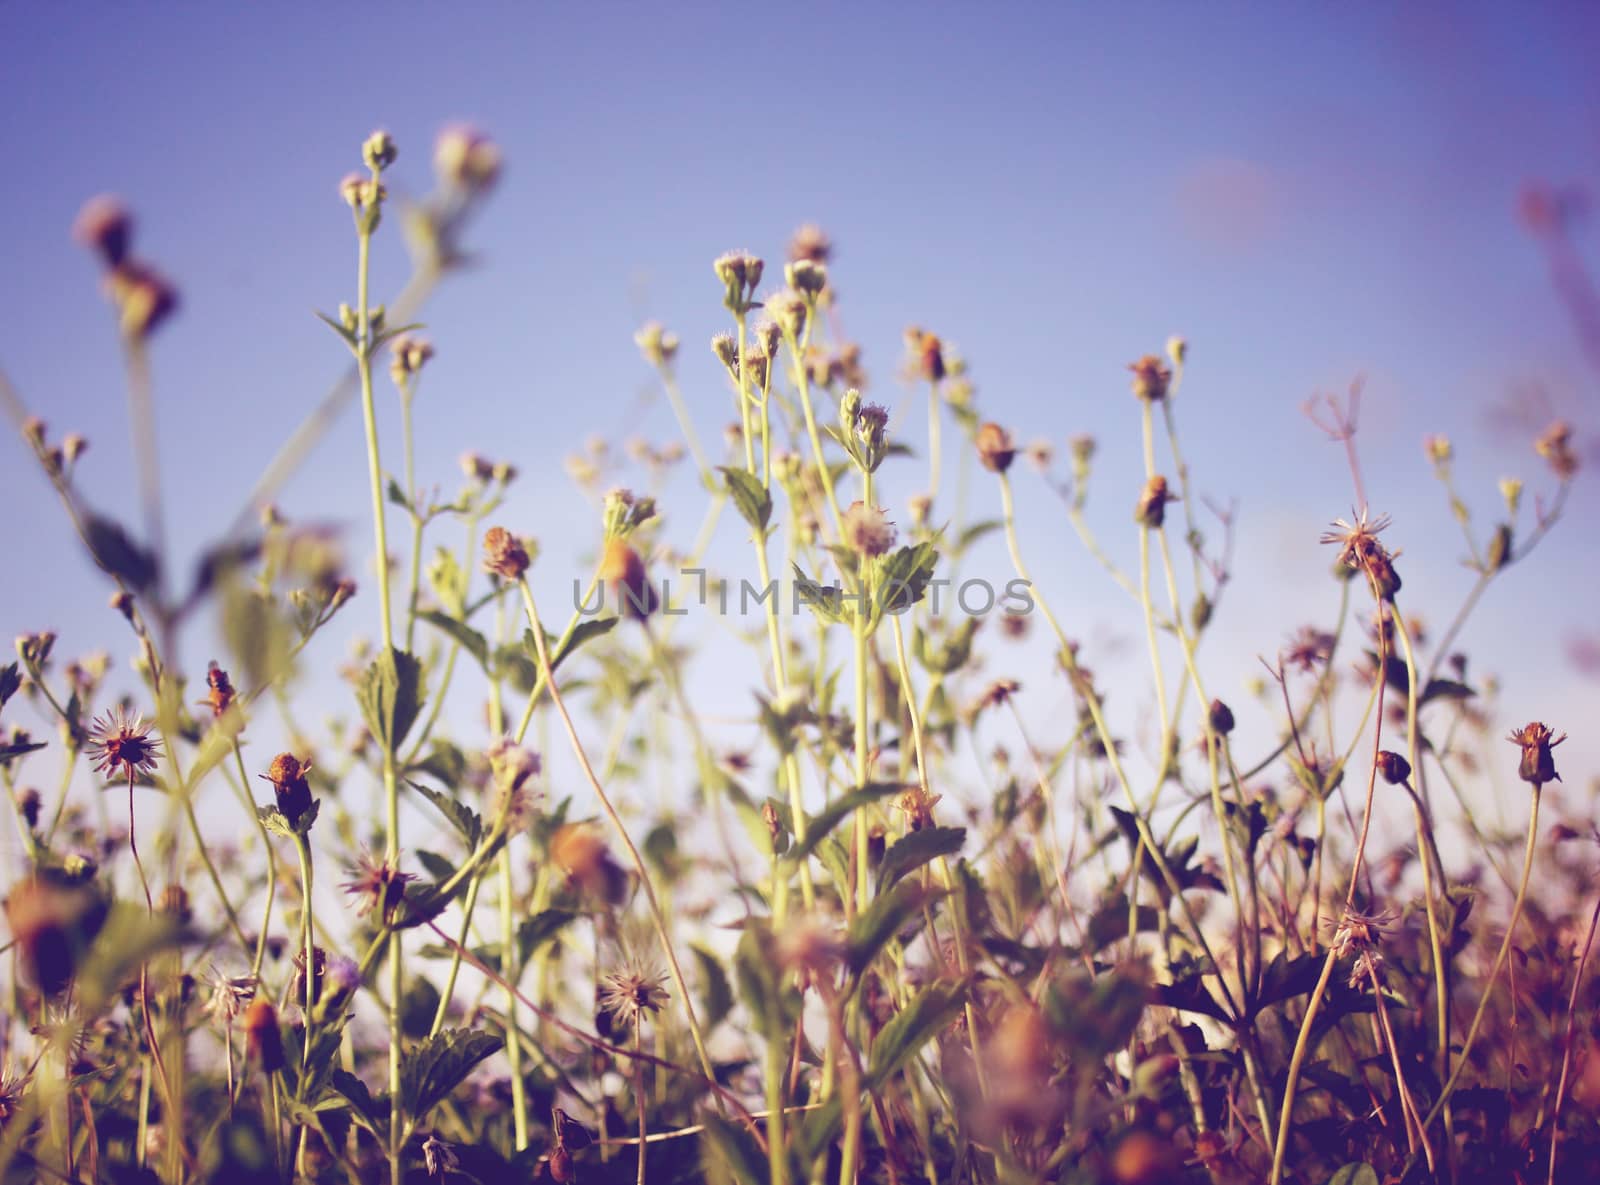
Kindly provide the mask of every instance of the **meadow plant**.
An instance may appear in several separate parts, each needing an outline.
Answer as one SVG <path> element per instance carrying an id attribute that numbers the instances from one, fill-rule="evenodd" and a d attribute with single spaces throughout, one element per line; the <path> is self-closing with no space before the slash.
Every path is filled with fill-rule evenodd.
<path id="1" fill-rule="evenodd" d="M 936 332 L 908 329 L 903 375 L 927 426 L 868 400 L 862 346 L 842 336 L 830 238 L 806 225 L 779 266 L 741 250 L 714 259 L 705 294 L 727 317 L 712 346 L 726 389 L 683 391 L 678 334 L 651 322 L 633 340 L 674 411 L 682 440 L 625 447 L 655 492 L 687 461 L 704 505 L 616 488 L 602 495 L 570 616 L 542 616 L 557 566 L 505 504 L 516 461 L 468 454 L 448 501 L 419 483 L 412 417 L 436 346 L 410 318 L 467 256 L 462 238 L 502 167 L 489 137 L 453 127 L 437 141 L 435 194 L 400 207 L 387 180 L 403 155 L 387 132 L 370 135 L 337 192 L 353 219 L 354 293 L 323 317 L 351 366 L 247 495 L 247 509 L 181 585 L 166 539 L 150 342 L 179 307 L 176 288 L 136 254 L 133 216 L 111 197 L 88 202 L 72 231 L 101 263 L 127 365 L 141 523 L 90 506 L 76 478 L 95 457 L 84 434 L 55 435 L 6 383 L 2 396 L 138 651 L 125 680 L 101 654 L 67 660 L 54 632 L 24 632 L 0 678 L 0 768 L 23 863 L 7 869 L 0 1181 L 703 1181 L 785 1184 L 1590 1181 L 1600 1162 L 1596 989 L 1585 977 L 1600 909 L 1592 881 L 1600 836 L 1573 807 L 1544 832 L 1566 721 L 1524 721 L 1461 649 L 1475 605 L 1550 534 L 1581 471 L 1574 427 L 1559 421 L 1532 438 L 1485 534 L 1455 482 L 1448 438 L 1424 442 L 1476 579 L 1443 634 L 1431 642 L 1411 598 L 1401 543 L 1438 525 L 1376 513 L 1359 459 L 1360 388 L 1307 409 L 1349 461 L 1351 482 L 1303 532 L 1328 544 L 1328 598 L 1290 639 L 1274 639 L 1251 703 L 1224 703 L 1203 648 L 1228 600 L 1236 513 L 1209 501 L 1181 446 L 1192 350 L 1181 337 L 1128 365 L 1127 415 L 1139 425 L 1141 463 L 1111 468 L 1091 437 L 1027 444 L 984 413 L 968 362 Z M 362 414 L 375 570 L 352 579 L 336 537 L 275 510 L 274 496 L 353 396 Z M 1144 642 L 1136 707 L 1112 701 L 1103 653 L 1027 565 L 1023 519 L 1075 533 L 1087 572 L 1117 590 Z M 753 693 L 737 747 L 691 698 L 693 651 L 676 634 L 692 600 L 727 607 L 730 586 L 757 606 L 742 681 Z M 377 634 L 343 671 L 352 709 L 334 730 L 301 718 L 308 644 L 357 620 Z M 972 613 L 953 574 L 986 536 L 1005 541 L 1002 614 Z M 385 305 L 369 278 L 398 220 L 413 251 L 414 277 Z M 600 494 L 614 454 L 599 441 L 568 466 L 580 487 Z M 1045 654 L 1049 687 L 1029 688 L 1004 671 L 1014 643 Z M 1488 786 L 1527 827 L 1505 835 L 1473 815 Z M 706 578 L 717 532 L 740 535 L 737 566 Z M 719 442 L 700 438 L 695 422 L 713 402 L 733 425 Z M 403 457 L 380 456 L 380 425 L 398 417 Z M 1137 569 L 1119 565 L 1112 532 L 1135 543 Z M 127 790 L 126 831 L 100 789 Z M 1028 702 L 1060 705 L 1040 726 Z"/>

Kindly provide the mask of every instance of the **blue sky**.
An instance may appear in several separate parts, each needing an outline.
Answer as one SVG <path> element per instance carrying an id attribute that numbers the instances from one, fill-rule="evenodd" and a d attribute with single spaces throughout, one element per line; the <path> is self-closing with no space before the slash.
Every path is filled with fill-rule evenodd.
<path id="1" fill-rule="evenodd" d="M 515 461 L 524 473 L 503 518 L 545 542 L 546 601 L 555 603 L 597 527 L 560 461 L 591 433 L 670 440 L 676 429 L 629 340 L 640 320 L 659 317 L 684 338 L 683 380 L 703 436 L 713 438 L 733 409 L 702 342 L 726 326 L 709 261 L 743 246 L 777 259 L 796 224 L 815 219 L 834 236 L 844 324 L 864 347 L 877 398 L 899 405 L 900 331 L 913 322 L 945 334 L 971 362 L 983 409 L 1026 439 L 1093 431 L 1103 444 L 1095 519 L 1119 556 L 1131 555 L 1138 442 L 1125 364 L 1181 332 L 1193 347 L 1179 414 L 1200 488 L 1241 505 L 1236 581 L 1210 647 L 1226 697 L 1297 623 L 1327 618 L 1335 604 L 1317 534 L 1353 501 L 1343 457 L 1301 415 L 1305 398 L 1367 376 L 1361 449 L 1374 509 L 1388 513 L 1417 611 L 1441 626 L 1471 583 L 1445 505 L 1420 456 L 1424 432 L 1448 432 L 1457 443 L 1462 490 L 1484 519 L 1507 473 L 1549 487 L 1529 441 L 1546 416 L 1512 432 L 1490 410 L 1534 387 L 1579 425 L 1593 425 L 1594 387 L 1537 245 L 1516 221 L 1518 189 L 1532 177 L 1593 184 L 1600 164 L 1600 82 L 1589 68 L 1600 25 L 1591 5 L 870 4 L 748 5 L 50 5 L 0 4 L 5 284 L 0 285 L 0 365 L 54 430 L 89 434 L 84 489 L 104 506 L 127 505 L 132 482 L 119 355 L 91 262 L 67 236 L 81 201 L 109 189 L 137 210 L 139 249 L 178 281 L 185 305 L 154 346 L 171 531 L 183 556 L 224 530 L 258 471 L 342 367 L 341 347 L 309 314 L 353 297 L 354 236 L 334 188 L 372 127 L 388 127 L 401 145 L 395 190 L 425 190 L 432 137 L 445 122 L 472 120 L 503 145 L 506 176 L 471 236 L 483 262 L 439 293 L 424 315 L 439 350 L 418 405 L 422 480 L 454 485 L 457 454 L 470 447 Z M 1570 518 L 1527 569 L 1513 569 L 1484 604 L 1464 642 L 1503 678 L 1509 723 L 1540 716 L 1578 733 L 1596 695 L 1564 658 L 1570 635 L 1596 626 L 1584 588 L 1597 578 L 1591 481 L 1580 478 Z M 11 629 L 59 629 L 68 650 L 128 650 L 95 571 L 72 547 L 58 509 L 19 441 L 0 441 L 10 509 L 3 614 Z M 1076 546 L 1048 493 L 1020 474 L 1026 546 L 1044 588 L 1082 637 L 1139 640 L 1139 620 Z M 282 497 L 289 514 L 345 523 L 355 557 L 370 550 L 359 416 L 351 408 Z M 685 544 L 700 512 L 688 479 L 665 498 L 673 538 Z M 403 280 L 406 259 L 390 226 L 374 267 L 378 292 Z M 706 677 L 699 688 L 711 713 L 748 712 L 746 690 Z M 1123 703 L 1148 695 L 1142 657 L 1128 648 Z M 1041 720 L 1058 704 L 1037 655 L 1014 660 L 1040 685 Z M 1578 735 L 1563 753 L 1592 767 L 1600 742 Z M 910 472 L 888 482 L 894 507 L 919 486 Z M 725 529 L 721 555 L 740 564 L 743 541 Z M 396 466 L 398 431 L 391 403 L 384 441 Z M 189 643 L 198 679 L 209 640 Z"/>

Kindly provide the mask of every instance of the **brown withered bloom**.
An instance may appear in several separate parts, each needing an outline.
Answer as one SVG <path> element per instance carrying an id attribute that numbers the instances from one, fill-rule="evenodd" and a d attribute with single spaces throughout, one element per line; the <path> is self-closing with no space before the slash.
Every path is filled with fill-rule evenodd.
<path id="1" fill-rule="evenodd" d="M 827 263 L 832 255 L 832 242 L 826 233 L 815 223 L 806 223 L 796 230 L 790 241 L 788 249 L 788 257 L 790 261 L 806 260 L 817 263 Z"/>
<path id="2" fill-rule="evenodd" d="M 907 826 L 910 831 L 917 831 L 934 826 L 933 809 L 943 797 L 923 790 L 918 784 L 907 788 L 897 799 L 895 804 L 907 817 Z"/>
<path id="3" fill-rule="evenodd" d="M 668 995 L 664 988 L 666 977 L 655 969 L 631 960 L 622 967 L 607 973 L 601 977 L 600 1006 L 619 1022 L 630 1028 L 635 1027 L 646 1014 L 654 1015 L 667 1003 Z"/>
<path id="4" fill-rule="evenodd" d="M 1399 785 L 1406 784 L 1411 774 L 1410 764 L 1404 757 L 1391 751 L 1384 750 L 1378 753 L 1376 763 L 1379 774 L 1389 785 Z"/>
<path id="5" fill-rule="evenodd" d="M 1349 983 L 1354 988 L 1375 976 L 1381 981 L 1385 962 L 1383 954 L 1379 946 L 1392 919 L 1389 913 L 1366 914 L 1347 907 L 1338 923 L 1330 947 L 1336 958 L 1355 957 Z"/>
<path id="6" fill-rule="evenodd" d="M 1152 403 L 1166 399 L 1172 374 L 1170 369 L 1157 355 L 1145 355 L 1127 367 L 1133 375 L 1132 391 L 1140 400 Z"/>
<path id="7" fill-rule="evenodd" d="M 566 875 L 570 884 L 610 905 L 618 905 L 626 898 L 628 886 L 628 876 L 616 862 L 604 843 L 591 829 L 580 824 L 566 824 L 557 830 L 550 840 L 550 858 Z"/>
<path id="8" fill-rule="evenodd" d="M 90 733 L 87 753 L 94 769 L 108 777 L 127 778 L 131 783 L 139 774 L 149 774 L 156 766 L 157 744 L 148 725 L 144 724 L 139 714 L 130 714 L 120 706 L 96 719 Z"/>
<path id="9" fill-rule="evenodd" d="M 227 1026 L 246 1009 L 255 998 L 258 982 L 253 975 L 230 977 L 216 973 L 211 978 L 211 995 L 208 1010 L 214 1019 Z"/>
<path id="10" fill-rule="evenodd" d="M 1308 673 L 1325 664 L 1331 656 L 1335 641 L 1333 634 L 1318 630 L 1307 625 L 1296 632 L 1284 653 L 1284 660 L 1287 665 Z"/>
<path id="11" fill-rule="evenodd" d="M 235 698 L 235 692 L 228 674 L 214 661 L 208 665 L 207 678 L 208 694 L 201 703 L 210 708 L 214 717 L 219 717 L 226 713 Z"/>
<path id="12" fill-rule="evenodd" d="M 1164 524 L 1165 508 L 1168 503 L 1177 500 L 1169 491 L 1167 482 L 1164 476 L 1158 474 L 1149 478 L 1142 490 L 1136 506 L 1135 517 L 1136 522 L 1150 529 L 1159 529 Z"/>
<path id="13" fill-rule="evenodd" d="M 483 542 L 483 565 L 485 570 L 511 582 L 520 580 L 530 565 L 529 554 L 524 545 L 504 527 L 496 526 L 490 528 L 485 534 Z"/>
<path id="14" fill-rule="evenodd" d="M 913 325 L 905 331 L 905 340 L 910 354 L 913 373 L 930 382 L 938 382 L 946 376 L 947 370 L 944 357 L 942 340 L 936 335 Z"/>
<path id="15" fill-rule="evenodd" d="M 353 879 L 342 884 L 342 888 L 354 899 L 357 916 L 365 917 L 375 911 L 385 925 L 392 921 L 404 898 L 406 886 L 417 879 L 415 875 L 401 872 L 387 857 L 376 859 L 369 850 L 364 849 L 352 871 Z"/>
<path id="16" fill-rule="evenodd" d="M 1512 731 L 1508 738 L 1510 742 L 1520 747 L 1522 752 L 1519 767 L 1519 776 L 1522 780 L 1538 785 L 1561 780 L 1554 766 L 1551 750 L 1568 738 L 1565 733 L 1556 738 L 1552 730 L 1541 722 L 1530 722 L 1521 729 Z"/>
<path id="17" fill-rule="evenodd" d="M 113 268 L 124 262 L 131 246 L 133 227 L 133 219 L 127 207 L 115 196 L 102 194 L 89 199 L 81 209 L 72 227 L 72 239 L 96 253 L 107 267 Z"/>
<path id="18" fill-rule="evenodd" d="M 273 760 L 267 774 L 261 775 L 273 785 L 278 808 L 292 826 L 312 804 L 312 795 L 306 775 L 312 767 L 309 760 L 302 762 L 291 753 L 280 753 Z"/>
<path id="19" fill-rule="evenodd" d="M 248 1056 L 264 1073 L 271 1075 L 282 1071 L 287 1063 L 276 1011 L 270 1002 L 264 998 L 257 998 L 245 1012 L 244 1027 L 246 1035 Z"/>
<path id="20" fill-rule="evenodd" d="M 1566 420 L 1557 420 L 1548 427 L 1535 442 L 1535 449 L 1539 456 L 1546 460 L 1557 477 L 1564 481 L 1569 479 L 1576 473 L 1579 466 L 1578 457 L 1572 446 L 1573 428 Z"/>
<path id="21" fill-rule="evenodd" d="M 1003 475 L 1013 463 L 1017 450 L 1010 433 L 995 422 L 985 422 L 979 428 L 976 435 L 976 447 L 980 463 L 991 472 Z"/>
<path id="22" fill-rule="evenodd" d="M 1367 575 L 1378 595 L 1385 600 L 1390 600 L 1401 587 L 1401 581 L 1392 564 L 1395 553 L 1390 553 L 1376 538 L 1391 523 L 1388 515 L 1369 518 L 1367 509 L 1353 513 L 1351 520 L 1335 519 L 1330 530 L 1321 535 L 1320 541 L 1325 544 L 1337 544 L 1340 549 L 1337 562 L 1352 570 L 1362 571 Z"/>

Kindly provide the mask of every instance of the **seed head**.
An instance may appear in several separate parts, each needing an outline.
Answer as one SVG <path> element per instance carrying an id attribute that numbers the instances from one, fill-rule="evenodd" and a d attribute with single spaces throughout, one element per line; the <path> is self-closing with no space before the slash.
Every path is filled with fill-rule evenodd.
<path id="1" fill-rule="evenodd" d="M 1169 367 L 1154 355 L 1145 355 L 1127 367 L 1133 374 L 1132 390 L 1138 399 L 1151 403 L 1164 400 L 1167 395 L 1172 373 Z"/>
<path id="2" fill-rule="evenodd" d="M 599 1004 L 620 1023 L 630 1028 L 635 1027 L 645 1015 L 658 1013 L 669 998 L 664 988 L 666 977 L 657 970 L 631 960 L 622 967 L 602 975 Z"/>
<path id="3" fill-rule="evenodd" d="M 979 428 L 976 435 L 976 447 L 980 463 L 991 472 L 1004 475 L 1014 461 L 1016 448 L 1010 433 L 995 422 L 985 422 Z"/>
<path id="4" fill-rule="evenodd" d="M 1387 514 L 1371 520 L 1365 507 L 1360 512 L 1353 513 L 1352 520 L 1337 519 L 1321 537 L 1321 543 L 1340 545 L 1337 562 L 1349 569 L 1362 571 L 1367 575 L 1379 597 L 1390 601 L 1402 585 L 1392 563 L 1394 556 L 1376 538 L 1391 523 Z"/>
<path id="5" fill-rule="evenodd" d="M 713 353 L 721 362 L 730 375 L 737 380 L 738 374 L 738 351 L 736 341 L 732 334 L 722 333 L 713 337 L 710 344 Z"/>
<path id="6" fill-rule="evenodd" d="M 530 565 L 529 553 L 524 545 L 504 527 L 494 526 L 485 533 L 483 544 L 483 563 L 485 570 L 509 582 L 515 582 L 521 579 Z"/>
<path id="7" fill-rule="evenodd" d="M 120 706 L 96 719 L 90 733 L 87 751 L 93 768 L 109 778 L 114 776 L 133 781 L 138 775 L 150 773 L 155 767 L 157 747 L 149 725 L 145 725 L 138 714 L 130 715 Z"/>
<path id="8" fill-rule="evenodd" d="M 806 300 L 798 291 L 786 290 L 769 296 L 764 303 L 767 314 L 788 339 L 798 342 L 804 331 L 808 315 L 808 305 Z"/>
<path id="9" fill-rule="evenodd" d="M 1508 739 L 1521 748 L 1521 757 L 1519 765 L 1519 776 L 1522 780 L 1538 785 L 1561 780 L 1554 766 L 1551 750 L 1566 739 L 1566 734 L 1555 737 L 1552 730 L 1541 722 L 1530 722 L 1522 728 L 1511 733 Z"/>
<path id="10" fill-rule="evenodd" d="M 666 368 L 672 364 L 679 346 L 679 340 L 676 334 L 665 329 L 659 322 L 651 321 L 642 326 L 634 335 L 634 340 L 647 362 L 658 368 Z"/>
<path id="11" fill-rule="evenodd" d="M 814 301 L 823 291 L 827 283 L 827 268 L 823 263 L 805 259 L 791 261 L 785 268 L 785 279 L 791 289 Z"/>
<path id="12" fill-rule="evenodd" d="M 388 132 L 380 129 L 372 133 L 362 145 L 362 158 L 368 168 L 374 171 L 381 171 L 393 164 L 397 156 L 397 150 L 393 140 Z"/>
<path id="13" fill-rule="evenodd" d="M 364 917 L 376 911 L 381 922 L 386 925 L 391 922 L 403 901 L 407 885 L 417 879 L 414 875 L 401 872 L 387 857 L 380 860 L 364 849 L 352 871 L 353 879 L 341 885 L 345 892 L 353 898 L 357 915 Z"/>
<path id="14" fill-rule="evenodd" d="M 230 977 L 214 972 L 211 978 L 211 996 L 208 1010 L 213 1018 L 227 1026 L 247 1008 L 255 997 L 258 984 L 254 975 Z"/>
<path id="15" fill-rule="evenodd" d="M 226 713 L 235 698 L 235 692 L 227 672 L 214 661 L 208 665 L 207 677 L 208 695 L 201 703 L 210 708 L 214 718 L 219 717 Z"/>
<path id="16" fill-rule="evenodd" d="M 907 816 L 907 826 L 910 831 L 917 831 L 934 826 L 933 809 L 943 796 L 927 792 L 919 785 L 914 785 L 907 788 L 896 800 L 895 805 Z"/>

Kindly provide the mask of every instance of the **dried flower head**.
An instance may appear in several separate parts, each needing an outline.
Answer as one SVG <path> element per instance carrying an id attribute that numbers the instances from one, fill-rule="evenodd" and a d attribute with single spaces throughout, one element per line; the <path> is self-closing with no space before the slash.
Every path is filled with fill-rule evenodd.
<path id="1" fill-rule="evenodd" d="M 528 782 L 542 770 L 539 755 L 516 743 L 509 737 L 503 736 L 493 743 L 487 752 L 490 770 L 498 795 L 494 808 L 495 816 L 505 815 L 508 828 L 513 834 L 527 825 L 535 803 L 535 797 Z"/>
<path id="2" fill-rule="evenodd" d="M 1164 476 L 1158 474 L 1149 478 L 1141 491 L 1135 510 L 1135 521 L 1145 527 L 1153 530 L 1161 528 L 1164 523 L 1165 506 L 1178 498 L 1169 492 L 1168 483 Z"/>
<path id="3" fill-rule="evenodd" d="M 430 1177 L 437 1177 L 456 1170 L 459 1166 L 459 1159 L 452 1145 L 441 1140 L 434 1134 L 430 1133 L 422 1145 L 425 1168 Z"/>
<path id="4" fill-rule="evenodd" d="M 653 366 L 660 368 L 669 367 L 674 360 L 679 347 L 679 340 L 676 334 L 665 329 L 659 322 L 649 321 L 634 334 L 634 340 L 645 360 Z"/>
<path id="5" fill-rule="evenodd" d="M 806 298 L 799 292 L 792 290 L 784 290 L 768 296 L 764 303 L 767 314 L 779 328 L 787 340 L 797 342 L 803 333 L 809 313 L 809 307 Z"/>
<path id="6" fill-rule="evenodd" d="M 31 1076 L 26 1073 L 18 1074 L 8 1064 L 0 1073 L 0 1130 L 4 1130 L 10 1121 L 18 1112 L 31 1081 Z"/>
<path id="7" fill-rule="evenodd" d="M 403 334 L 390 341 L 391 358 L 390 373 L 395 385 L 403 385 L 406 379 L 417 374 L 434 355 L 434 347 L 425 339 L 409 334 Z"/>
<path id="8" fill-rule="evenodd" d="M 907 328 L 904 335 L 910 359 L 911 370 L 917 376 L 929 382 L 937 382 L 945 378 L 947 374 L 943 343 L 939 337 L 916 326 Z"/>
<path id="9" fill-rule="evenodd" d="M 985 422 L 978 428 L 976 436 L 976 447 L 980 463 L 991 472 L 1003 475 L 1012 464 L 1016 453 L 1016 447 L 1009 432 L 995 422 Z"/>
<path id="10" fill-rule="evenodd" d="M 1387 514 L 1372 520 L 1364 509 L 1352 513 L 1352 520 L 1338 519 L 1333 522 L 1332 529 L 1322 535 L 1320 541 L 1325 544 L 1337 544 L 1340 549 L 1336 562 L 1350 569 L 1365 572 L 1376 593 L 1381 599 L 1390 600 L 1401 587 L 1401 580 L 1391 564 L 1396 553 L 1390 553 L 1376 538 L 1391 523 Z"/>
<path id="11" fill-rule="evenodd" d="M 1551 729 L 1541 722 L 1530 722 L 1520 729 L 1512 732 L 1507 739 L 1522 749 L 1518 775 L 1522 780 L 1538 785 L 1561 780 L 1553 764 L 1552 749 L 1567 739 L 1564 733 L 1556 737 Z"/>
<path id="12" fill-rule="evenodd" d="M 624 539 L 615 538 L 607 540 L 597 572 L 598 579 L 611 589 L 620 615 L 642 621 L 657 609 L 659 602 L 655 589 L 649 580 L 644 562 L 637 551 Z"/>
<path id="13" fill-rule="evenodd" d="M 483 542 L 483 565 L 485 570 L 512 583 L 521 579 L 530 565 L 529 553 L 524 544 L 502 526 L 490 527 L 485 534 Z"/>
<path id="14" fill-rule="evenodd" d="M 352 870 L 353 879 L 342 884 L 342 888 L 354 899 L 357 916 L 364 917 L 376 911 L 380 920 L 386 925 L 391 922 L 403 901 L 407 885 L 417 879 L 413 874 L 402 873 L 387 856 L 377 860 L 370 851 L 364 849 Z"/>
<path id="15" fill-rule="evenodd" d="M 1284 655 L 1285 663 L 1303 672 L 1313 672 L 1318 666 L 1325 665 L 1331 656 L 1336 639 L 1334 635 L 1311 626 L 1300 627 L 1291 639 Z"/>
<path id="16" fill-rule="evenodd" d="M 234 701 L 235 692 L 228 674 L 213 660 L 208 666 L 207 677 L 208 692 L 206 698 L 200 702 L 211 709 L 213 717 L 219 717 L 226 713 Z"/>
<path id="17" fill-rule="evenodd" d="M 848 508 L 842 517 L 844 543 L 858 554 L 870 557 L 882 556 L 892 549 L 896 540 L 896 531 L 893 523 L 888 520 L 884 509 L 880 507 L 870 508 L 858 500 Z"/>
<path id="18" fill-rule="evenodd" d="M 1557 420 L 1535 441 L 1535 449 L 1539 456 L 1545 459 L 1557 477 L 1564 481 L 1569 479 L 1576 473 L 1579 466 L 1578 457 L 1572 446 L 1573 428 L 1566 420 Z"/>
<path id="19" fill-rule="evenodd" d="M 820 262 L 802 259 L 790 262 L 785 269 L 785 279 L 791 289 L 801 294 L 809 300 L 816 300 L 823 292 L 827 285 L 828 278 L 826 265 Z"/>
<path id="20" fill-rule="evenodd" d="M 1151 403 L 1164 400 L 1167 395 L 1172 374 L 1170 368 L 1155 355 L 1145 355 L 1127 367 L 1133 375 L 1132 391 L 1140 400 Z"/>
<path id="21" fill-rule="evenodd" d="M 143 723 L 140 714 L 131 715 L 120 706 L 96 719 L 90 731 L 87 753 L 94 769 L 109 778 L 115 776 L 133 781 L 137 776 L 150 773 L 156 766 L 157 745 L 150 726 Z"/>
<path id="22" fill-rule="evenodd" d="M 550 857 L 553 863 L 563 871 L 569 882 L 586 893 L 612 905 L 620 904 L 627 896 L 628 876 L 615 861 L 605 844 L 591 829 L 580 824 L 566 824 L 556 831 L 550 840 Z"/>
<path id="23" fill-rule="evenodd" d="M 215 972 L 210 976 L 211 994 L 208 1010 L 213 1018 L 226 1026 L 231 1024 L 254 1000 L 258 985 L 257 977 L 248 975 L 229 977 Z"/>
<path id="24" fill-rule="evenodd" d="M 245 1012 L 244 1027 L 246 1035 L 248 1056 L 264 1073 L 271 1075 L 282 1071 L 287 1063 L 276 1011 L 272 1004 L 265 998 L 257 998 Z"/>
<path id="25" fill-rule="evenodd" d="M 293 827 L 303 813 L 312 808 L 313 799 L 306 775 L 312 767 L 309 759 L 303 762 L 292 754 L 285 752 L 277 755 L 273 760 L 268 771 L 263 777 L 273 785 L 278 809 Z"/>
<path id="26" fill-rule="evenodd" d="M 929 793 L 919 785 L 913 785 L 904 790 L 896 800 L 895 805 L 907 816 L 907 826 L 910 831 L 917 831 L 934 826 L 933 809 L 942 798 L 942 795 Z"/>
<path id="27" fill-rule="evenodd" d="M 635 1027 L 645 1015 L 658 1013 L 669 998 L 664 988 L 666 977 L 657 970 L 631 959 L 625 965 L 602 976 L 600 982 L 599 1005 L 620 1023 L 630 1028 Z"/>
<path id="28" fill-rule="evenodd" d="M 1366 914 L 1347 907 L 1337 925 L 1330 947 L 1333 954 L 1340 959 L 1353 957 L 1355 961 L 1349 981 L 1351 988 L 1377 977 L 1381 982 L 1384 966 L 1384 957 L 1380 948 L 1386 929 L 1393 920 L 1390 913 Z"/>

